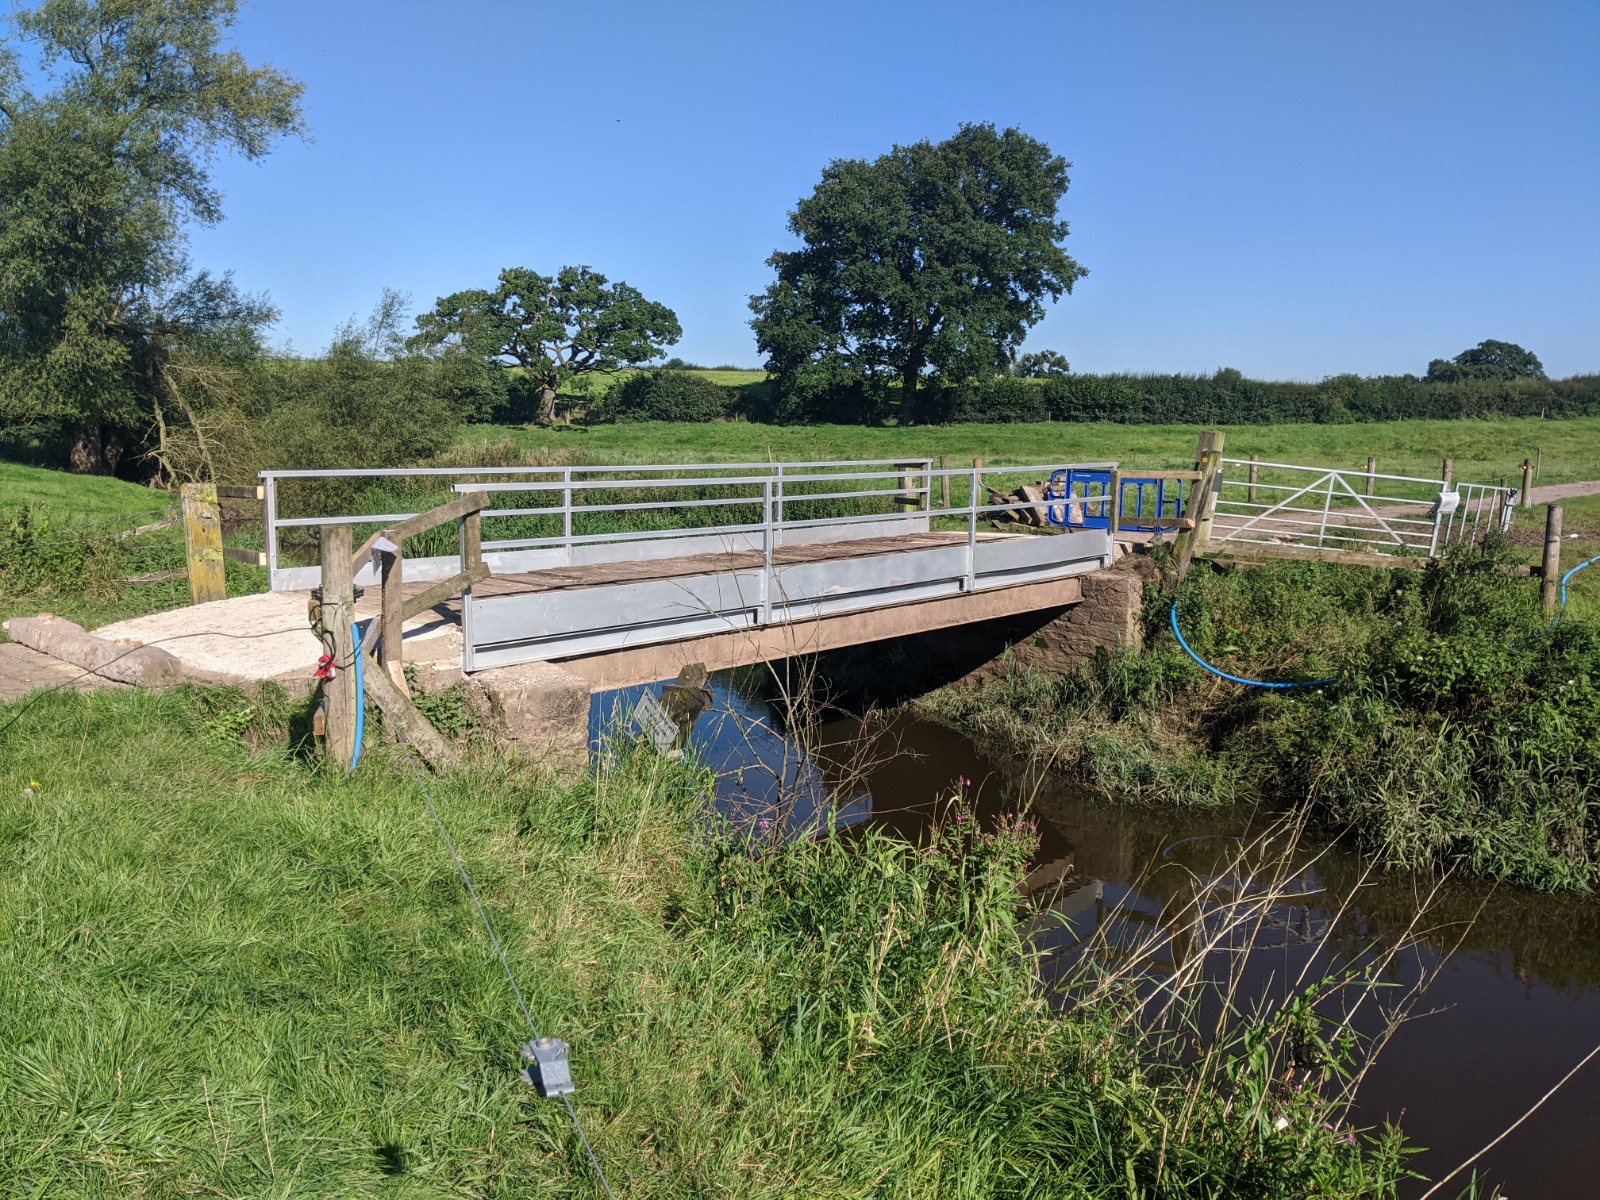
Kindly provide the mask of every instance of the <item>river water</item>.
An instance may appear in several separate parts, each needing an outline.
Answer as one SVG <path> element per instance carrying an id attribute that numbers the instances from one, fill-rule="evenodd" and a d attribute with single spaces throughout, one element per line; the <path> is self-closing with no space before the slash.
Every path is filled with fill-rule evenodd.
<path id="1" fill-rule="evenodd" d="M 1382 988 L 1366 1000 L 1355 1024 L 1369 1035 L 1385 1024 L 1381 1009 L 1427 983 L 1359 1085 L 1354 1121 L 1361 1126 L 1394 1119 L 1422 1151 L 1409 1163 L 1420 1175 L 1437 1179 L 1497 1137 L 1600 1043 L 1600 898 L 1544 895 L 1505 885 L 1368 871 L 1352 853 L 1303 843 L 1291 852 L 1284 899 L 1251 926 L 1252 943 L 1208 954 L 1202 969 L 1241 971 L 1241 998 L 1283 994 L 1300 974 L 1383 958 Z M 716 773 L 718 807 L 740 822 L 782 819 L 797 836 L 824 824 L 831 803 L 839 825 L 874 824 L 911 839 L 919 838 L 953 789 L 968 790 L 985 820 L 1025 809 L 1036 818 L 1041 841 L 1031 882 L 1048 919 L 1040 921 L 1041 977 L 1047 986 L 1081 954 L 1136 942 L 1153 972 L 1176 969 L 1194 949 L 1195 936 L 1168 936 L 1179 912 L 1193 914 L 1196 880 L 1236 879 L 1243 838 L 1257 838 L 1271 818 L 1245 810 L 1155 811 L 1112 804 L 1007 759 L 984 754 L 963 734 L 932 722 L 903 718 L 870 729 L 845 713 L 825 719 L 807 752 L 788 736 L 757 675 L 714 679 L 714 705 L 695 725 L 691 751 Z M 1595 1059 L 1476 1163 L 1480 1178 L 1511 1197 L 1600 1198 L 1600 1058 Z M 642 689 L 627 689 L 593 705 L 595 734 L 630 710 Z M 1453 1198 L 1467 1185 L 1463 1175 L 1438 1193 Z M 1419 1197 L 1429 1186 L 1418 1182 L 1402 1194 Z"/>

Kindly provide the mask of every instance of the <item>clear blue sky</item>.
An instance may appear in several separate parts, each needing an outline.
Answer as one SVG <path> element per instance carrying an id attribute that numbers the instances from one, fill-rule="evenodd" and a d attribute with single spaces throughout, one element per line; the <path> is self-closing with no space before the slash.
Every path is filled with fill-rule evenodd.
<path id="1" fill-rule="evenodd" d="M 457 288 L 491 285 L 499 267 L 586 263 L 675 308 L 686 332 L 675 352 L 696 362 L 757 365 L 746 300 L 770 279 L 765 257 L 790 242 L 784 219 L 831 158 L 877 156 L 895 143 L 947 137 L 963 120 L 1020 126 L 1072 162 L 1068 250 L 1092 272 L 1032 332 L 1028 348 L 1059 348 L 1078 370 L 1208 371 L 1228 365 L 1258 377 L 1316 379 L 1333 372 L 1413 372 L 1489 337 L 1513 341 L 1537 352 L 1552 375 L 1600 371 L 1600 10 L 1597 0 L 1186 3 L 706 2 L 557 4 L 484 0 L 255 0 L 236 29 L 239 48 L 303 79 L 313 142 L 284 145 L 260 164 L 218 162 L 227 220 L 192 238 L 197 264 L 234 270 L 244 287 L 268 292 L 284 313 L 276 335 L 302 353 L 319 350 L 342 319 L 368 312 L 385 285 L 410 295 L 414 311 Z"/>

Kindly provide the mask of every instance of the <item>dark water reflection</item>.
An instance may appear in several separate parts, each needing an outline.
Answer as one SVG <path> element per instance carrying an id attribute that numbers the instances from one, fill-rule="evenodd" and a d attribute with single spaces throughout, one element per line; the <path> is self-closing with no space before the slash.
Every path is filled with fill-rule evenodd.
<path id="1" fill-rule="evenodd" d="M 1243 997 L 1282 996 L 1306 969 L 1315 974 L 1398 944 L 1415 925 L 1415 941 L 1389 959 L 1383 976 L 1394 999 L 1430 975 L 1431 983 L 1362 1082 L 1355 1118 L 1360 1125 L 1394 1118 L 1423 1151 L 1411 1164 L 1434 1178 L 1480 1149 L 1515 1120 L 1600 1041 L 1600 899 L 1549 895 L 1473 881 L 1435 881 L 1403 873 L 1361 876 L 1361 862 L 1336 848 L 1306 847 L 1299 854 L 1291 888 L 1303 896 L 1274 907 L 1243 960 Z M 1041 841 L 1031 881 L 1051 912 L 1040 925 L 1041 975 L 1048 984 L 1088 942 L 1150 944 L 1153 970 L 1183 960 L 1189 941 L 1161 936 L 1192 896 L 1196 881 L 1225 873 L 1242 837 L 1259 830 L 1267 818 L 1247 811 L 1153 812 L 1098 802 L 1075 788 L 981 752 L 962 734 L 932 723 L 905 719 L 867 733 L 849 717 L 824 722 L 813 754 L 800 753 L 765 700 L 759 676 L 715 680 L 716 709 L 696 725 L 691 750 L 718 774 L 718 806 L 736 820 L 760 821 L 786 800 L 788 826 L 797 834 L 818 827 L 836 790 L 843 823 L 871 822 L 913 840 L 923 836 L 943 800 L 966 779 L 985 819 L 1026 808 L 1036 816 Z M 1600 1197 L 1600 1062 L 1598 1058 L 1479 1162 L 1480 1177 L 1513 1197 Z M 1382 1020 L 1371 1000 L 1355 1024 L 1370 1034 Z M 615 694 L 625 712 L 642 688 Z M 1466 1183 L 1457 1179 L 1440 1194 L 1454 1196 Z"/>

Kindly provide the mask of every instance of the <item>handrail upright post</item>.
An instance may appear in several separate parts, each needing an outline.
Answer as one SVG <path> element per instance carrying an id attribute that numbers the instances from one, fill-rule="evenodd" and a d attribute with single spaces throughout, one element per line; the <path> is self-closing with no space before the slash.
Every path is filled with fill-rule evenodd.
<path id="1" fill-rule="evenodd" d="M 774 526 L 774 482 L 769 479 L 763 483 L 763 565 L 760 583 L 760 624 L 769 625 L 772 619 L 773 555 L 775 533 Z"/>
<path id="2" fill-rule="evenodd" d="M 564 548 L 570 551 L 573 533 L 572 492 L 572 469 L 568 467 L 563 469 L 563 532 Z"/>
<path id="3" fill-rule="evenodd" d="M 968 592 L 975 590 L 975 554 L 978 508 L 978 495 L 980 486 L 979 467 L 975 464 L 971 472 L 971 479 L 969 491 L 967 551 L 964 590 Z"/>
<path id="4" fill-rule="evenodd" d="M 785 520 L 784 507 L 784 464 L 777 463 L 775 473 L 775 485 L 769 481 L 767 492 L 769 499 L 775 500 L 775 521 L 777 529 L 781 531 Z"/>
<path id="5" fill-rule="evenodd" d="M 279 562 L 277 522 L 277 478 L 269 472 L 262 472 L 260 476 L 263 481 L 263 518 L 267 567 L 269 573 L 268 590 L 273 590 L 274 578 Z"/>

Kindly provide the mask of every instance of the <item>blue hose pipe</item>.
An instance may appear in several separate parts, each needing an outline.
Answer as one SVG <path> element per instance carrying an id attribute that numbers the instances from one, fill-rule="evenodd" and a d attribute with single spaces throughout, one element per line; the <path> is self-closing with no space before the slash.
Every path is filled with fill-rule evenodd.
<path id="1" fill-rule="evenodd" d="M 1560 581 L 1560 607 L 1564 610 L 1567 603 L 1567 586 L 1570 579 L 1580 571 L 1600 561 L 1599 555 L 1576 565 L 1564 573 Z"/>
<path id="2" fill-rule="evenodd" d="M 354 740 L 352 757 L 349 768 L 352 773 L 359 763 L 363 744 L 365 699 L 361 647 L 361 632 L 358 624 L 353 624 L 354 644 L 355 649 L 353 666 L 356 686 L 356 703 Z"/>
<path id="3" fill-rule="evenodd" d="M 1223 671 L 1199 657 L 1183 637 L 1178 625 L 1177 604 L 1175 599 L 1169 613 L 1171 629 L 1178 642 L 1193 661 L 1208 672 L 1225 680 L 1246 686 L 1276 690 L 1323 686 L 1337 682 L 1332 678 L 1312 681 L 1290 682 L 1267 682 L 1248 679 L 1233 675 Z"/>

